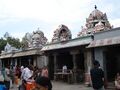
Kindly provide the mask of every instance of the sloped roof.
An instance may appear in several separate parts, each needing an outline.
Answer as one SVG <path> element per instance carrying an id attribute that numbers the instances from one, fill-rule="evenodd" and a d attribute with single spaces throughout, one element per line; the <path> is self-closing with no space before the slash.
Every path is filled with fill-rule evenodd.
<path id="1" fill-rule="evenodd" d="M 44 46 L 41 50 L 41 51 L 45 51 L 57 49 L 67 48 L 72 47 L 78 46 L 85 45 L 89 44 L 92 40 L 92 36 L 83 36 L 85 37 L 81 37 L 70 40 L 61 42 L 48 44 Z"/>
<path id="2" fill-rule="evenodd" d="M 0 55 L 0 59 L 6 58 L 19 57 L 23 56 L 36 55 L 41 55 L 43 53 L 39 51 L 42 49 L 36 48 L 36 49 L 32 49 L 20 51 L 16 52 L 6 53 Z"/>

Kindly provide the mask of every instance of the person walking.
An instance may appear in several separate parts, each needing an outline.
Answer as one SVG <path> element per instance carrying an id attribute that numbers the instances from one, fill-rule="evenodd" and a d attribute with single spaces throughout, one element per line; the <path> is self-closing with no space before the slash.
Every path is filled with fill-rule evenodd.
<path id="1" fill-rule="evenodd" d="M 92 84 L 94 90 L 105 90 L 104 87 L 104 72 L 100 67 L 100 65 L 98 61 L 96 59 L 93 63 L 93 67 L 90 71 L 91 78 Z"/>
<path id="2" fill-rule="evenodd" d="M 48 70 L 47 66 L 44 66 L 42 69 L 41 76 L 46 77 L 48 77 Z"/>
<path id="3" fill-rule="evenodd" d="M 7 90 L 10 90 L 10 67 L 8 66 L 6 66 L 4 70 L 4 82 L 7 88 Z"/>
<path id="4" fill-rule="evenodd" d="M 35 85 L 36 83 L 35 88 L 31 89 L 34 90 L 49 90 L 48 87 L 49 79 L 48 78 L 43 76 L 40 76 L 36 78 L 35 83 Z"/>
<path id="5" fill-rule="evenodd" d="M 47 80 L 48 85 L 47 83 L 48 87 L 48 90 L 52 90 L 52 84 L 50 78 L 47 76 L 49 76 L 48 73 L 48 68 L 45 66 L 44 66 L 41 73 L 41 77 L 43 77 L 47 78 L 48 82 Z"/>
<path id="6" fill-rule="evenodd" d="M 115 78 L 115 90 L 120 90 L 120 74 L 118 72 Z"/>

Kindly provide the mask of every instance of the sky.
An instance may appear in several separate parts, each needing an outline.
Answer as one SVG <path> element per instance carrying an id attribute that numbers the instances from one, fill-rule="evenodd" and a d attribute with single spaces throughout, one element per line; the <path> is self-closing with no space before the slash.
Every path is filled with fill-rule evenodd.
<path id="1" fill-rule="evenodd" d="M 51 40 L 53 36 L 53 33 L 57 27 L 61 24 L 63 24 L 67 26 L 70 30 L 72 34 L 72 38 L 78 37 L 77 36 L 77 35 L 81 30 L 81 26 L 84 26 L 86 22 L 86 17 L 87 19 L 89 15 L 94 9 L 94 5 L 97 5 L 97 9 L 107 14 L 108 19 L 110 23 L 110 24 L 114 26 L 114 28 L 120 26 L 120 9 L 119 0 L 0 0 L 0 37 L 4 37 L 2 36 L 7 32 L 13 37 L 21 39 L 27 32 L 31 33 L 39 28 L 44 34 L 45 37 L 47 37 L 48 41 L 52 41 Z"/>

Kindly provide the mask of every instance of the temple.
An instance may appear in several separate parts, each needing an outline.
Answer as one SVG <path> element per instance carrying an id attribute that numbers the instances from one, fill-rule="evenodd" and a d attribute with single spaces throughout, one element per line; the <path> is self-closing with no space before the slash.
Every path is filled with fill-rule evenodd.
<path id="1" fill-rule="evenodd" d="M 50 43 L 47 43 L 47 38 L 45 37 L 43 32 L 38 29 L 32 33 L 28 33 L 25 35 L 27 43 L 27 48 L 25 49 L 20 50 L 14 49 L 16 50 L 11 50 L 11 46 L 7 43 L 6 47 L 5 45 L 5 50 L 1 53 L 0 58 L 2 62 L 2 64 L 7 65 L 24 65 L 25 63 L 30 64 L 34 64 L 32 65 L 37 66 L 40 68 L 44 66 L 48 66 L 49 70 L 49 76 L 50 78 L 55 80 L 59 80 L 58 75 L 63 73 L 61 73 L 61 72 L 63 65 L 67 66 L 68 70 L 67 74 L 64 74 L 68 77 L 67 80 L 68 83 L 76 83 L 85 82 L 86 85 L 90 83 L 90 70 L 93 66 L 92 62 L 97 59 L 100 63 L 101 67 L 105 72 L 105 76 L 107 80 L 107 82 L 113 82 L 115 76 L 117 72 L 120 72 L 120 52 L 119 54 L 120 48 L 120 27 L 116 28 L 113 28 L 110 24 L 106 14 L 97 9 L 97 6 L 95 6 L 95 9 L 90 13 L 88 18 L 86 18 L 86 21 L 85 26 L 82 26 L 80 32 L 78 32 L 77 38 L 72 39 L 72 35 L 70 30 L 66 25 L 60 24 L 54 32 L 53 37 Z"/>

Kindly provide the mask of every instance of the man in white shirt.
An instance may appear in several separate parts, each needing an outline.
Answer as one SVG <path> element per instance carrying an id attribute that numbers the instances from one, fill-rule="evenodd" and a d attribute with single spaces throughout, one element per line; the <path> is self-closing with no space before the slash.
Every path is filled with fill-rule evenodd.
<path id="1" fill-rule="evenodd" d="M 65 64 L 62 68 L 62 72 L 65 73 L 67 73 L 67 66 Z"/>
<path id="2" fill-rule="evenodd" d="M 22 79 L 24 79 L 26 81 L 30 81 L 30 79 L 33 75 L 33 71 L 31 67 L 32 66 L 27 66 L 29 67 L 24 68 L 22 72 L 22 76 L 21 74 Z"/>

